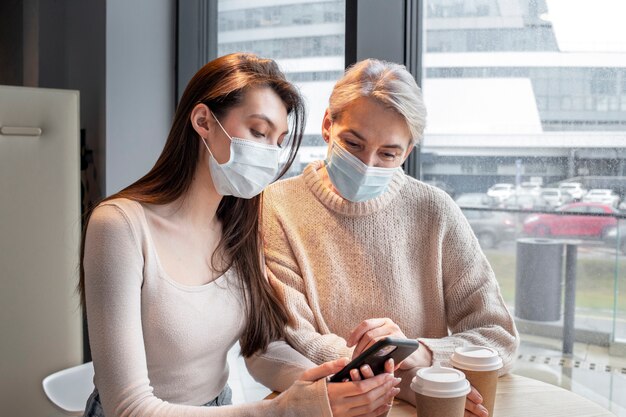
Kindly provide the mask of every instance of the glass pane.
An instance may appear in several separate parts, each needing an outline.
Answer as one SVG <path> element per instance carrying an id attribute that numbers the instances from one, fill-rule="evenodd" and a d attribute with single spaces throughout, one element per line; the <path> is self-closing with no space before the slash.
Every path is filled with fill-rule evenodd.
<path id="1" fill-rule="evenodd" d="M 423 90 L 429 117 L 421 154 L 421 180 L 448 190 L 462 208 L 494 270 L 505 300 L 516 317 L 522 340 L 517 372 L 565 386 L 602 404 L 618 415 L 626 415 L 626 398 L 615 393 L 626 391 L 626 339 L 626 117 L 626 37 L 621 16 L 626 15 L 626 3 L 618 1 L 589 2 L 581 0 L 426 0 Z M 565 274 L 548 277 L 548 270 L 561 261 L 559 255 L 544 261 L 540 250 L 529 260 L 520 248 L 529 242 L 534 245 L 576 243 L 576 272 L 575 327 L 578 332 L 573 357 L 562 354 L 562 338 Z M 534 265 L 544 265 L 542 279 L 556 280 L 553 292 L 540 295 L 547 298 L 535 301 L 540 317 L 524 318 L 528 302 L 515 301 L 528 289 L 523 279 L 526 269 Z M 491 209 L 496 216 L 485 220 L 480 214 Z"/>
<path id="2" fill-rule="evenodd" d="M 297 175 L 311 161 L 325 158 L 326 147 L 321 136 L 321 122 L 334 83 L 342 76 L 345 65 L 345 0 L 309 0 L 294 2 L 287 2 L 279 0 L 268 0 L 243 2 L 230 0 L 218 0 L 218 54 L 222 55 L 234 52 L 253 52 L 263 57 L 275 59 L 289 80 L 296 83 L 305 97 L 308 117 L 304 139 L 298 155 L 287 176 Z"/>

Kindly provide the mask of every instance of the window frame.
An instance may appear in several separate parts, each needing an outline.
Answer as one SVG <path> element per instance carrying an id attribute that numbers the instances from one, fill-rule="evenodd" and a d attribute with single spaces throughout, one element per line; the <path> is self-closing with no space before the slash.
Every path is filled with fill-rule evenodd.
<path id="1" fill-rule="evenodd" d="M 424 48 L 423 43 L 424 37 L 420 35 L 424 32 L 424 0 L 387 0 L 383 2 L 378 0 L 346 0 L 345 62 L 347 67 L 365 58 L 376 58 L 405 65 L 407 69 L 413 76 L 420 88 L 422 84 L 422 55 Z M 405 172 L 412 177 L 419 179 L 421 172 L 421 143 L 418 142 L 403 165 Z M 384 27 L 385 30 L 370 31 L 371 27 Z"/>

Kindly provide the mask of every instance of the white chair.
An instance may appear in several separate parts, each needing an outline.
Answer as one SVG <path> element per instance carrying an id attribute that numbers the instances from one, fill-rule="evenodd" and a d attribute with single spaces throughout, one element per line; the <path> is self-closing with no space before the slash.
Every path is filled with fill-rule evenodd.
<path id="1" fill-rule="evenodd" d="M 94 373 L 93 363 L 89 362 L 84 364 L 59 371 L 46 377 L 42 382 L 44 392 L 51 402 L 67 414 L 72 415 L 81 416 L 84 412 L 85 405 L 87 400 L 94 389 L 93 381 Z"/>

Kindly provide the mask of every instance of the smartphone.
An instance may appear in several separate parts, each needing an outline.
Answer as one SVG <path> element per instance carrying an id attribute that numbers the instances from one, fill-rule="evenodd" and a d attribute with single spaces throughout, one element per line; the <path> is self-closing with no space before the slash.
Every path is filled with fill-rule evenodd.
<path id="1" fill-rule="evenodd" d="M 401 362 L 418 349 L 420 343 L 416 340 L 392 338 L 388 337 L 378 341 L 354 359 L 340 371 L 330 378 L 329 382 L 341 382 L 345 380 L 351 380 L 350 371 L 353 369 L 359 369 L 364 365 L 368 364 L 376 376 L 384 371 L 384 364 L 388 359 L 393 358 L 396 365 Z"/>

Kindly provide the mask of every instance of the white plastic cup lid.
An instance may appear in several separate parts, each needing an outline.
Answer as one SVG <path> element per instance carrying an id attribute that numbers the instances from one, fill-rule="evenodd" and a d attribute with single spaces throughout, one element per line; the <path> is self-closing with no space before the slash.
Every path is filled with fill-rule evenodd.
<path id="1" fill-rule="evenodd" d="M 455 398 L 467 395 L 470 391 L 470 384 L 465 377 L 464 373 L 458 370 L 452 368 L 442 367 L 436 364 L 435 366 L 418 370 L 416 375 L 413 379 L 411 385 L 411 389 L 415 392 L 425 396 L 439 398 Z"/>
<path id="2" fill-rule="evenodd" d="M 452 365 L 457 368 L 472 371 L 491 371 L 500 369 L 503 365 L 503 361 L 499 356 L 497 351 L 493 348 L 477 346 L 467 346 L 456 348 L 450 360 Z"/>

